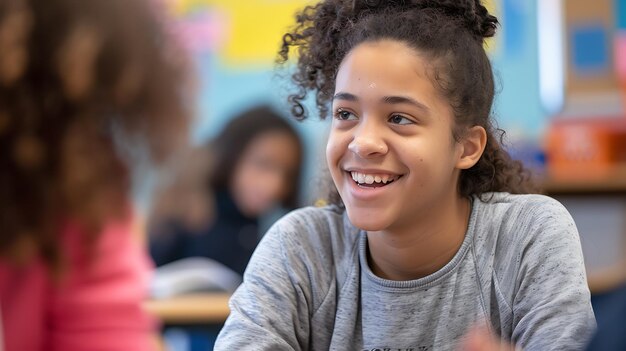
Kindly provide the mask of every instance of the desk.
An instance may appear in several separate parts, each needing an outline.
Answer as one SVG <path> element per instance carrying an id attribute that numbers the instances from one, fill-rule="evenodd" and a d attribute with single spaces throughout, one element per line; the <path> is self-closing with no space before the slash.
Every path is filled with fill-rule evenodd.
<path id="1" fill-rule="evenodd" d="M 590 176 L 579 175 L 570 179 L 557 179 L 546 177 L 542 183 L 542 187 L 546 193 L 552 196 L 559 195 L 575 195 L 594 196 L 606 194 L 621 195 L 626 194 L 626 165 L 617 165 L 612 172 L 608 173 L 604 176 Z"/>
<path id="2" fill-rule="evenodd" d="M 230 312 L 228 305 L 230 294 L 224 293 L 204 293 L 202 294 L 193 294 L 158 300 L 148 300 L 143 304 L 144 309 L 161 320 L 164 324 L 220 324 L 224 322 L 228 316 Z"/>

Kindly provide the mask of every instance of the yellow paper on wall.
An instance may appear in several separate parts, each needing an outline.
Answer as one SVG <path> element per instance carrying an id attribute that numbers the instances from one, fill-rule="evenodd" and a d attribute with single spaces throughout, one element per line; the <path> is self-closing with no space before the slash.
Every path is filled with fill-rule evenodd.
<path id="1" fill-rule="evenodd" d="M 242 0 L 238 1 L 220 0 L 213 0 L 216 6 L 224 9 L 230 16 L 229 20 L 230 24 L 229 37 L 225 40 L 226 45 L 220 56 L 226 65 L 270 65 L 274 63 L 279 48 L 282 41 L 282 37 L 295 22 L 295 14 L 312 1 L 300 0 Z"/>
<path id="2" fill-rule="evenodd" d="M 485 48 L 488 54 L 492 54 L 496 53 L 498 48 L 497 47 L 498 40 L 497 39 L 501 34 L 501 27 L 499 27 L 496 33 L 496 37 L 488 38 L 485 42 Z M 489 13 L 497 17 L 501 20 L 500 18 L 500 14 L 498 10 L 500 8 L 499 3 L 502 0 L 482 0 L 483 4 L 487 9 Z"/>
<path id="3" fill-rule="evenodd" d="M 314 0 L 164 0 L 174 16 L 181 18 L 191 15 L 197 10 L 210 9 L 215 9 L 226 16 L 227 27 L 225 31 L 227 37 L 223 40 L 225 44 L 218 54 L 219 58 L 228 66 L 264 66 L 273 64 L 282 40 L 282 36 L 295 22 L 295 14 L 307 5 L 314 2 Z"/>

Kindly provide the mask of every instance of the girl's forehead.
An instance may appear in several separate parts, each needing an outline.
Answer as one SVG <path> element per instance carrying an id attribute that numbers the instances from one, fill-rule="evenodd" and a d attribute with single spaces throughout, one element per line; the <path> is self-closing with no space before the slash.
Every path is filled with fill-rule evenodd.
<path id="1" fill-rule="evenodd" d="M 427 73 L 428 63 L 413 49 L 400 42 L 386 40 L 376 42 L 360 44 L 351 50 L 341 63 L 336 77 L 335 84 L 336 91 L 347 89 L 354 94 L 363 93 L 370 91 L 380 91 L 408 93 L 412 91 L 416 92 L 429 93 L 435 89 Z"/>
<path id="2" fill-rule="evenodd" d="M 338 75 L 347 68 L 351 70 L 359 69 L 361 72 L 369 72 L 373 73 L 380 72 L 381 69 L 392 69 L 394 68 L 407 74 L 424 76 L 427 66 L 427 62 L 418 51 L 401 42 L 393 40 L 381 40 L 381 41 L 361 43 L 348 52 L 339 66 Z"/>

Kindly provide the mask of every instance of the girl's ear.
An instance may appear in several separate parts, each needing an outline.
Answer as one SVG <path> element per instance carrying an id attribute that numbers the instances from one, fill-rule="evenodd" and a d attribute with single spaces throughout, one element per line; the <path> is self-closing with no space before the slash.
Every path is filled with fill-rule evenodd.
<path id="1" fill-rule="evenodd" d="M 460 147 L 461 153 L 456 163 L 456 168 L 461 169 L 468 169 L 476 164 L 482 155 L 486 145 L 487 139 L 487 134 L 484 128 L 480 126 L 474 126 L 468 130 L 463 139 L 458 143 Z"/>

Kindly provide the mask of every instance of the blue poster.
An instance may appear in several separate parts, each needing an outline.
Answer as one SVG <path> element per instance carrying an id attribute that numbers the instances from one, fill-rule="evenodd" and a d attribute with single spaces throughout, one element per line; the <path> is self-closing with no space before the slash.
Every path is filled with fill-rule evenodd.
<path id="1" fill-rule="evenodd" d="M 575 73 L 580 76 L 599 75 L 607 73 L 611 66 L 608 28 L 601 23 L 576 25 L 571 28 L 571 48 L 570 52 L 572 61 L 572 67 Z"/>

